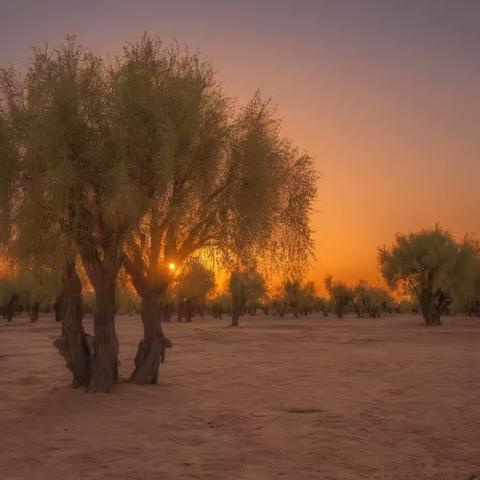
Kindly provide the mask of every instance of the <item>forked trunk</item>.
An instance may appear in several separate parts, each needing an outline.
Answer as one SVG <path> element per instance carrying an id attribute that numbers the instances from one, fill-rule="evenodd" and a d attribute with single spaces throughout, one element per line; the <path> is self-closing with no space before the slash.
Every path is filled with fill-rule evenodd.
<path id="1" fill-rule="evenodd" d="M 71 371 L 73 376 L 72 385 L 75 389 L 81 386 L 88 388 L 93 368 L 94 354 L 93 338 L 84 332 L 82 321 L 83 317 L 83 312 L 82 289 L 80 280 L 76 270 L 74 262 L 69 262 L 66 266 L 63 278 L 63 291 L 61 296 L 62 301 L 57 303 L 56 308 L 56 312 L 62 320 L 62 333 L 61 337 L 55 340 L 54 344 L 65 359 L 67 368 Z"/>
<path id="2" fill-rule="evenodd" d="M 150 290 L 146 290 L 141 294 L 142 304 L 141 316 L 144 329 L 144 337 L 139 343 L 135 360 L 135 369 L 130 378 L 130 382 L 142 385 L 145 384 L 158 384 L 158 372 L 160 365 L 165 359 L 166 349 L 172 347 L 172 343 L 164 335 L 161 324 L 161 318 L 165 314 L 163 308 L 169 308 L 167 304 L 161 306 L 160 297 L 157 292 Z"/>

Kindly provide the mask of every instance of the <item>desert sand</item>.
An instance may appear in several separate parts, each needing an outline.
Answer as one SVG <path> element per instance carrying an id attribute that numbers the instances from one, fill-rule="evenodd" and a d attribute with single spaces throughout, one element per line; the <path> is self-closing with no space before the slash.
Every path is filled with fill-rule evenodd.
<path id="1" fill-rule="evenodd" d="M 69 388 L 69 374 L 52 343 L 60 328 L 49 316 L 43 316 L 38 324 L 29 324 L 27 318 L 16 318 L 12 325 L 0 321 L 0 479 L 5 480 L 44 480 L 109 479 L 119 480 L 232 479 L 331 479 L 466 480 L 480 477 L 480 319 L 446 318 L 444 327 L 425 328 L 419 316 L 401 316 L 379 319 L 342 319 L 314 317 L 306 319 L 242 318 L 238 330 L 227 326 L 228 320 L 196 319 L 193 324 L 166 323 L 166 332 L 175 344 L 161 369 L 159 386 L 141 386 L 120 383 L 111 394 L 89 394 Z M 117 326 L 121 347 L 121 375 L 126 378 L 131 370 L 135 348 L 142 332 L 139 317 L 119 316 Z"/>

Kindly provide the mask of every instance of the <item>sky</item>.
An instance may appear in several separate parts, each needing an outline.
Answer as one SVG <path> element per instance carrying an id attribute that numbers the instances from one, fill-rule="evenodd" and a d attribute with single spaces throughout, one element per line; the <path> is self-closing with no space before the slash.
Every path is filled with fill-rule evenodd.
<path id="1" fill-rule="evenodd" d="M 283 119 L 283 133 L 314 156 L 321 178 L 313 222 L 316 257 L 310 274 L 319 284 L 327 273 L 352 283 L 360 278 L 379 282 L 376 258 L 377 246 L 391 243 L 394 233 L 410 231 L 439 223 L 457 235 L 480 232 L 480 0 L 335 0 L 327 1 L 317 0 L 178 0 L 174 1 L 128 0 L 0 0 L 0 66 L 26 64 L 31 46 L 54 45 L 70 33 L 76 34 L 80 42 L 101 55 L 118 53 L 125 42 L 133 41 L 145 31 L 169 41 L 175 39 L 195 50 L 200 50 L 204 59 L 212 62 L 227 93 L 243 104 L 259 88 L 278 105 L 278 116 Z"/>

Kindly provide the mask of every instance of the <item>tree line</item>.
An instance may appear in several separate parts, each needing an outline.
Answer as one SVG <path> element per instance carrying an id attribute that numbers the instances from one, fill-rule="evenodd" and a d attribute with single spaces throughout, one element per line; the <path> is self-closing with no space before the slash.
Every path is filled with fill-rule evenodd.
<path id="1" fill-rule="evenodd" d="M 327 317 L 331 312 L 339 318 L 353 314 L 360 318 L 367 317 L 373 318 L 396 313 L 421 313 L 427 325 L 438 325 L 442 315 L 462 314 L 480 316 L 480 251 L 478 243 L 469 237 L 458 243 L 449 232 L 436 227 L 407 235 L 398 235 L 390 249 L 383 247 L 379 249 L 379 266 L 387 286 L 373 286 L 363 279 L 352 286 L 329 275 L 324 280 L 327 296 L 321 296 L 314 282 L 292 277 L 285 279 L 280 286 L 272 288 L 262 273 L 252 266 L 231 271 L 224 292 L 216 293 L 216 274 L 198 258 L 194 257 L 189 260 L 171 283 L 164 299 L 163 321 L 170 321 L 175 313 L 178 321 L 191 322 L 195 315 L 211 315 L 216 318 L 221 318 L 225 315 L 231 316 L 231 326 L 238 326 L 240 317 L 245 315 L 254 316 L 258 311 L 281 318 L 290 315 L 297 318 L 317 312 Z M 32 304 L 30 300 L 37 298 L 20 283 L 17 292 L 12 281 L 3 277 L 0 281 L 0 301 L 5 316 L 11 320 L 11 313 L 6 313 L 15 300 L 23 297 L 28 310 Z M 139 298 L 128 284 L 127 275 L 119 275 L 117 287 L 117 311 L 124 313 L 141 313 Z M 94 312 L 94 298 L 87 295 L 87 311 Z M 44 292 L 44 305 L 49 308 L 55 298 L 50 296 L 50 305 Z M 57 298 L 53 304 L 54 311 L 59 303 Z M 38 318 L 38 306 L 35 318 L 31 312 L 32 321 Z"/>

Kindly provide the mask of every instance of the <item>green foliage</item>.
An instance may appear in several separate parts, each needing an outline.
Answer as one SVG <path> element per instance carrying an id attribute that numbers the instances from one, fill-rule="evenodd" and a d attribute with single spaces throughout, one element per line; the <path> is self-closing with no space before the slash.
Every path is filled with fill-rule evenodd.
<path id="1" fill-rule="evenodd" d="M 309 281 L 304 283 L 298 278 L 292 278 L 285 281 L 282 286 L 282 295 L 283 301 L 288 308 L 290 308 L 295 317 L 298 317 L 301 313 L 305 314 L 309 312 L 314 308 L 316 300 L 316 288 L 313 282 Z"/>
<path id="2" fill-rule="evenodd" d="M 148 131 L 143 134 L 150 145 L 151 155 L 145 156 L 143 170 L 153 173 L 144 180 L 151 195 L 150 207 L 128 239 L 125 249 L 128 269 L 140 290 L 154 283 L 159 285 L 168 281 L 168 262 L 174 262 L 179 269 L 187 259 L 207 250 L 229 267 L 234 263 L 245 270 L 248 259 L 265 260 L 268 265 L 305 266 L 310 259 L 312 242 L 309 222 L 315 196 L 317 178 L 311 157 L 301 153 L 281 135 L 280 126 L 269 103 L 258 94 L 238 113 L 214 76 L 212 66 L 201 61 L 198 55 L 174 48 L 165 48 L 158 41 L 145 37 L 127 49 L 122 66 L 122 76 L 131 77 L 128 89 L 122 89 L 122 101 L 133 107 L 154 132 L 165 132 L 165 136 L 152 137 Z M 139 121 L 128 132 L 139 128 Z"/>
<path id="3" fill-rule="evenodd" d="M 379 261 L 382 274 L 388 285 L 393 289 L 399 289 L 414 296 L 417 300 L 427 325 L 440 324 L 440 316 L 445 314 L 456 297 L 466 298 L 474 294 L 474 285 L 478 262 L 478 248 L 474 242 L 467 238 L 461 243 L 456 242 L 452 235 L 447 231 L 436 226 L 432 229 L 426 229 L 418 232 L 405 235 L 397 234 L 394 243 L 390 249 L 384 247 L 379 249 Z"/>
<path id="4" fill-rule="evenodd" d="M 252 268 L 244 270 L 239 270 L 232 273 L 229 282 L 229 290 L 233 298 L 238 300 L 242 314 L 248 309 L 259 306 L 267 291 L 265 281 L 261 274 Z"/>
<path id="5" fill-rule="evenodd" d="M 325 279 L 325 286 L 330 296 L 330 303 L 333 310 L 337 316 L 339 318 L 343 317 L 347 311 L 347 308 L 352 304 L 354 297 L 354 291 L 343 282 L 338 280 L 334 280 L 333 276 L 327 276 Z"/>
<path id="6" fill-rule="evenodd" d="M 382 315 L 382 313 L 392 313 L 394 309 L 394 301 L 387 291 L 383 288 L 370 286 L 365 280 L 360 280 L 353 290 L 353 305 L 358 317 L 368 316 L 371 317 L 378 317 Z"/>

